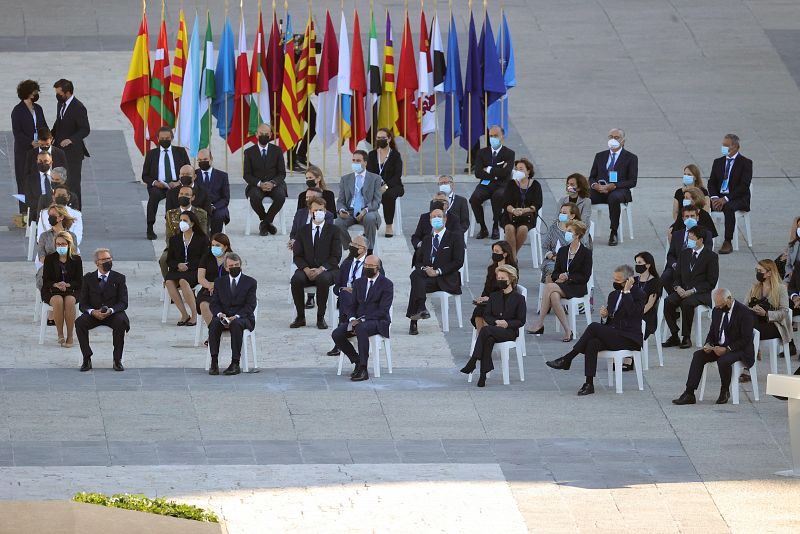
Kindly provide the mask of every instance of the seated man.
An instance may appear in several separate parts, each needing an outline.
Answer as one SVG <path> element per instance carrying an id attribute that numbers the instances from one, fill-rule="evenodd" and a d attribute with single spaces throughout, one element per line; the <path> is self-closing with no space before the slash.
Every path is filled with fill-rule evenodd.
<path id="1" fill-rule="evenodd" d="M 29 222 L 37 221 L 39 213 L 37 210 L 40 197 L 52 193 L 51 170 L 52 157 L 46 152 L 42 152 L 37 155 L 37 160 L 36 168 L 26 177 L 25 192 L 26 207 L 29 211 Z"/>
<path id="2" fill-rule="evenodd" d="M 603 351 L 629 350 L 637 351 L 642 349 L 642 319 L 645 300 L 645 293 L 634 285 L 633 270 L 629 265 L 621 265 L 615 269 L 613 284 L 614 290 L 609 293 L 607 305 L 600 308 L 601 323 L 591 323 L 571 350 L 565 356 L 545 363 L 550 367 L 556 369 L 569 370 L 572 361 L 578 354 L 583 353 L 585 357 L 585 373 L 586 381 L 578 392 L 579 396 L 594 394 L 593 378 L 596 376 L 598 352 Z"/>
<path id="3" fill-rule="evenodd" d="M 752 161 L 739 153 L 740 145 L 739 136 L 732 134 L 726 134 L 723 139 L 722 146 L 722 156 L 714 160 L 708 182 L 708 189 L 711 201 L 712 211 L 723 212 L 725 221 L 724 241 L 719 250 L 719 254 L 729 254 L 732 250 L 732 241 L 736 225 L 735 215 L 736 211 L 750 211 L 750 186 L 752 179 Z"/>
<path id="4" fill-rule="evenodd" d="M 490 199 L 492 215 L 492 224 L 491 239 L 499 240 L 499 222 L 502 212 L 502 199 L 506 185 L 509 183 L 514 165 L 515 155 L 514 151 L 503 145 L 504 129 L 498 125 L 494 125 L 489 128 L 489 140 L 490 146 L 482 148 L 478 151 L 472 163 L 476 177 L 479 181 L 469 200 L 476 220 L 476 224 L 481 228 L 475 239 L 485 239 L 490 235 L 487 229 L 484 214 L 483 204 Z"/>
<path id="5" fill-rule="evenodd" d="M 97 270 L 84 275 L 78 307 L 83 314 L 75 320 L 75 328 L 84 361 L 79 371 L 84 372 L 92 369 L 91 357 L 93 353 L 89 344 L 89 331 L 99 326 L 107 326 L 112 329 L 113 349 L 113 370 L 124 371 L 122 360 L 125 335 L 130 329 L 129 319 L 125 311 L 128 306 L 128 295 L 125 276 L 112 270 L 112 256 L 109 249 L 102 248 L 95 250 L 94 259 Z"/>
<path id="6" fill-rule="evenodd" d="M 346 248 L 350 242 L 348 227 L 359 223 L 363 226 L 369 250 L 373 250 L 375 246 L 377 230 L 381 222 L 379 211 L 382 195 L 381 185 L 382 181 L 380 176 L 365 170 L 368 154 L 362 150 L 356 150 L 352 156 L 352 172 L 343 176 L 341 180 L 338 201 L 338 218 L 333 222 L 341 231 L 341 244 Z"/>
<path id="7" fill-rule="evenodd" d="M 169 190 L 179 186 L 178 171 L 182 166 L 190 164 L 189 156 L 185 148 L 172 145 L 173 137 L 172 129 L 165 126 L 158 129 L 158 147 L 151 149 L 146 155 L 142 172 L 142 181 L 147 185 L 148 195 L 148 200 L 146 212 L 147 238 L 154 241 L 157 237 L 153 230 L 159 203 L 165 199 Z"/>
<path id="8" fill-rule="evenodd" d="M 693 354 L 685 390 L 680 397 L 672 401 L 675 405 L 696 404 L 694 392 L 700 384 L 705 364 L 716 360 L 721 381 L 721 388 L 716 404 L 724 404 L 728 403 L 732 374 L 732 365 L 737 361 L 742 361 L 748 369 L 756 362 L 753 343 L 754 315 L 751 310 L 734 299 L 728 289 L 719 288 L 713 292 L 714 306 L 709 331 L 704 346 Z"/>
<path id="9" fill-rule="evenodd" d="M 311 223 L 312 219 L 311 213 L 309 208 L 311 201 L 315 198 L 323 198 L 321 189 L 314 187 L 306 190 L 303 197 L 304 200 L 295 213 L 289 235 L 289 239 L 287 246 L 291 251 L 295 239 L 299 230 L 304 226 Z M 327 209 L 326 221 L 333 222 L 333 213 Z"/>
<path id="10" fill-rule="evenodd" d="M 224 225 L 230 222 L 229 210 L 230 192 L 228 173 L 212 167 L 213 160 L 209 149 L 203 149 L 198 152 L 198 167 L 194 183 L 197 189 L 201 189 L 207 193 L 210 222 L 210 235 L 222 232 Z"/>
<path id="11" fill-rule="evenodd" d="M 194 169 L 191 165 L 183 165 L 179 171 L 179 180 L 180 186 L 173 188 L 167 192 L 165 207 L 166 211 L 170 211 L 179 207 L 178 199 L 180 188 L 187 187 L 191 187 L 193 190 L 192 206 L 203 209 L 209 215 L 211 211 L 211 203 L 208 197 L 208 193 L 202 187 L 196 186 L 195 181 L 197 176 Z M 202 229 L 207 233 L 208 229 L 207 226 Z"/>
<path id="12" fill-rule="evenodd" d="M 51 170 L 50 184 L 51 186 L 51 191 L 44 194 L 39 197 L 37 210 L 39 213 L 50 206 L 54 202 L 53 197 L 53 192 L 61 185 L 68 193 L 68 200 L 65 205 L 79 211 L 79 200 L 76 194 L 68 191 L 67 182 L 67 170 L 63 167 L 56 167 Z"/>
<path id="13" fill-rule="evenodd" d="M 255 327 L 255 311 L 257 303 L 257 283 L 255 279 L 242 273 L 240 256 L 230 251 L 226 256 L 224 265 L 228 275 L 218 277 L 215 281 L 210 308 L 213 318 L 209 325 L 208 342 L 211 359 L 209 375 L 219 375 L 218 358 L 221 335 L 224 330 L 228 330 L 231 335 L 231 343 L 232 357 L 230 365 L 224 370 L 223 375 L 236 375 L 241 373 L 240 360 L 244 330 L 252 331 Z"/>
<path id="14" fill-rule="evenodd" d="M 165 236 L 166 246 L 159 260 L 162 276 L 166 279 L 168 269 L 167 260 L 167 249 L 170 239 L 181 232 L 180 227 L 180 215 L 185 211 L 193 211 L 197 217 L 199 226 L 205 230 L 208 226 L 208 217 L 206 211 L 201 208 L 196 207 L 192 204 L 195 190 L 189 186 L 182 186 L 177 190 L 179 191 L 178 202 L 179 207 L 168 211 L 165 218 Z"/>
<path id="15" fill-rule="evenodd" d="M 687 206 L 683 208 L 682 217 L 684 225 L 683 229 L 672 232 L 668 250 L 666 264 L 662 273 L 661 278 L 662 287 L 671 288 L 675 270 L 680 253 L 687 248 L 689 229 L 698 225 L 698 212 L 696 206 Z M 713 243 L 712 233 L 708 230 L 703 242 L 709 244 Z"/>
<path id="16" fill-rule="evenodd" d="M 346 323 L 349 317 L 344 311 L 348 309 L 353 305 L 354 299 L 352 292 L 353 283 L 363 276 L 363 270 L 367 251 L 366 238 L 362 235 L 353 238 L 350 244 L 348 257 L 343 260 L 339 268 L 339 274 L 333 289 L 334 294 L 338 299 L 338 308 L 339 312 L 338 325 Z M 332 350 L 326 354 L 330 356 L 338 356 L 340 352 L 335 345 Z M 313 295 L 308 295 L 309 299 L 313 308 Z M 309 308 L 308 301 L 305 308 Z"/>
<path id="17" fill-rule="evenodd" d="M 341 311 L 350 320 L 339 325 L 331 334 L 337 348 L 346 354 L 354 367 L 351 377 L 352 382 L 368 380 L 369 337 L 375 335 L 389 338 L 390 310 L 393 300 L 393 283 L 381 273 L 381 261 L 376 255 L 366 256 L 363 269 L 364 275 L 356 280 L 352 287 L 352 298 Z M 348 340 L 348 332 L 355 332 L 358 348 L 358 353 Z"/>
<path id="18" fill-rule="evenodd" d="M 455 194 L 455 180 L 449 175 L 440 175 L 438 178 L 438 186 L 439 192 L 444 193 L 447 197 L 448 204 L 446 210 L 448 217 L 456 217 L 460 224 L 462 233 L 467 232 L 470 224 L 469 213 L 469 204 L 465 197 Z"/>
<path id="19" fill-rule="evenodd" d="M 432 232 L 430 220 L 430 210 L 437 209 L 443 210 L 447 215 L 446 222 L 446 228 L 448 231 L 461 232 L 461 227 L 460 220 L 457 215 L 449 213 L 449 202 L 445 193 L 439 192 L 434 197 L 430 204 L 430 208 L 428 212 L 423 212 L 420 216 L 417 226 L 411 237 L 412 246 L 416 250 L 420 245 L 426 236 Z"/>
<path id="20" fill-rule="evenodd" d="M 699 305 L 711 306 L 711 292 L 718 282 L 719 272 L 718 255 L 704 245 L 707 232 L 704 226 L 698 225 L 688 231 L 687 248 L 680 253 L 674 275 L 672 287 L 666 288 L 669 293 L 665 299 L 664 315 L 671 334 L 667 341 L 663 343 L 663 347 L 679 346 L 683 349 L 691 347 L 691 333 L 695 309 Z M 680 307 L 682 342 L 678 336 L 677 311 Z"/>
<path id="21" fill-rule="evenodd" d="M 277 234 L 277 229 L 273 224 L 274 219 L 284 204 L 288 194 L 285 180 L 286 172 L 283 155 L 279 147 L 271 142 L 273 135 L 271 125 L 261 123 L 257 128 L 257 143 L 244 151 L 244 179 L 247 183 L 245 193 L 253 210 L 260 218 L 259 232 L 261 236 Z M 272 200 L 268 211 L 264 210 L 263 199 L 268 197 Z"/>
<path id="22" fill-rule="evenodd" d="M 406 317 L 410 319 L 409 335 L 418 335 L 417 321 L 431 316 L 426 308 L 426 294 L 442 290 L 455 295 L 461 295 L 461 280 L 459 270 L 463 265 L 465 252 L 463 234 L 446 230 L 446 213 L 441 209 L 433 209 L 429 215 L 432 232 L 426 236 L 414 253 L 413 269 L 410 276 L 411 287 Z"/>
<path id="23" fill-rule="evenodd" d="M 306 326 L 305 316 L 304 287 L 316 286 L 317 297 L 317 328 L 328 329 L 325 319 L 329 290 L 338 275 L 339 264 L 342 252 L 339 231 L 336 227 L 326 221 L 326 204 L 324 198 L 314 198 L 311 204 L 313 222 L 304 226 L 299 232 L 293 246 L 294 265 L 297 269 L 291 278 L 290 287 L 296 311 L 296 317 L 289 328 L 297 328 Z"/>
<path id="24" fill-rule="evenodd" d="M 83 228 L 82 219 L 82 213 L 69 205 L 69 201 L 72 195 L 67 189 L 66 185 L 56 185 L 53 190 L 52 199 L 54 204 L 63 206 L 69 215 L 74 219 L 70 230 L 76 237 L 76 245 L 80 245 L 82 241 L 82 232 Z M 41 210 L 38 218 L 37 229 L 37 240 L 45 232 L 51 229 L 48 213 L 49 205 Z"/>

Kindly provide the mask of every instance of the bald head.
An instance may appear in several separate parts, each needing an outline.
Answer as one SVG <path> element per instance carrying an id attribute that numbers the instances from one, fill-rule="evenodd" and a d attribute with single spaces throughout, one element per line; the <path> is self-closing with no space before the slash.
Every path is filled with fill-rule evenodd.
<path id="1" fill-rule="evenodd" d="M 180 182 L 185 185 L 191 185 L 195 179 L 195 175 L 194 170 L 192 166 L 187 164 L 182 166 L 179 171 Z"/>
<path id="2" fill-rule="evenodd" d="M 364 268 L 371 268 L 375 269 L 376 276 L 380 270 L 381 262 L 380 258 L 376 255 L 372 254 L 373 255 L 368 255 L 365 259 Z"/>
<path id="3" fill-rule="evenodd" d="M 207 148 L 203 148 L 198 151 L 197 157 L 198 161 L 206 160 L 210 160 L 211 158 L 211 154 L 209 149 Z"/>

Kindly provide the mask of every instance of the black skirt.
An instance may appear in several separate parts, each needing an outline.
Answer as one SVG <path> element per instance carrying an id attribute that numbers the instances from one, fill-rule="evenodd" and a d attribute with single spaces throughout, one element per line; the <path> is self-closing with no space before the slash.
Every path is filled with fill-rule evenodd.
<path id="1" fill-rule="evenodd" d="M 198 284 L 197 276 L 197 269 L 182 272 L 180 271 L 171 271 L 167 273 L 166 280 L 171 280 L 173 281 L 186 280 L 191 288 Z"/>
<path id="2" fill-rule="evenodd" d="M 49 304 L 50 300 L 53 296 L 60 296 L 64 297 L 71 296 L 77 299 L 77 295 L 75 291 L 71 289 L 67 289 L 66 291 L 61 291 L 53 287 L 43 288 L 40 290 L 42 301 Z"/>
<path id="3" fill-rule="evenodd" d="M 584 297 L 587 293 L 586 289 L 586 285 L 577 285 L 571 282 L 567 281 L 567 282 L 556 283 L 559 287 L 565 294 L 565 298 L 569 299 L 573 298 Z"/>

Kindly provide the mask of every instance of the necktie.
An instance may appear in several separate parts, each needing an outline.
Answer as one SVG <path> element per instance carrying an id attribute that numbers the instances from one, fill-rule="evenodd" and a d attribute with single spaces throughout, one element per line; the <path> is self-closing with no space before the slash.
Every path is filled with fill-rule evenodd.
<path id="1" fill-rule="evenodd" d="M 353 206 L 354 214 L 358 214 L 363 208 L 363 200 L 361 191 L 363 186 L 363 176 L 358 176 L 358 174 L 355 178 L 355 189 L 354 193 Z"/>
<path id="2" fill-rule="evenodd" d="M 65 109 L 65 103 L 61 103 L 59 106 L 59 118 L 63 120 L 64 113 Z"/>
<path id="3" fill-rule="evenodd" d="M 683 246 L 684 250 L 687 246 L 688 236 L 688 230 L 685 234 L 683 244 Z"/>
<path id="4" fill-rule="evenodd" d="M 351 287 L 356 278 L 356 274 L 360 266 L 361 263 L 358 259 L 354 262 L 354 266 L 350 282 Z"/>
<path id="5" fill-rule="evenodd" d="M 373 280 L 369 280 L 365 296 L 365 301 L 368 296 L 371 290 L 373 284 Z"/>
<path id="6" fill-rule="evenodd" d="M 431 263 L 433 264 L 436 258 L 436 257 L 440 243 L 438 234 L 434 234 L 432 243 L 431 258 Z"/>
<path id="7" fill-rule="evenodd" d="M 493 166 L 496 162 L 497 155 L 497 151 L 493 151 L 492 154 L 492 164 Z"/>
<path id="8" fill-rule="evenodd" d="M 315 233 L 313 241 L 313 245 L 316 246 L 316 243 L 319 241 L 321 229 L 321 226 L 317 226 L 315 230 Z"/>
<path id="9" fill-rule="evenodd" d="M 615 305 L 614 309 L 611 315 L 613 317 L 616 313 L 617 312 L 620 305 L 622 296 L 622 292 L 620 291 L 617 299 Z"/>
<path id="10" fill-rule="evenodd" d="M 207 171 L 205 171 L 203 172 L 204 176 L 204 183 L 207 184 L 209 183 L 209 175 Z"/>
<path id="11" fill-rule="evenodd" d="M 725 178 L 722 185 L 721 190 L 722 192 L 728 191 L 728 186 L 730 173 L 734 159 L 729 157 L 726 161 L 725 174 Z"/>
<path id="12" fill-rule="evenodd" d="M 611 154 L 611 158 L 606 171 L 610 171 L 614 169 L 617 155 L 616 153 L 612 152 Z"/>
<path id="13" fill-rule="evenodd" d="M 171 182 L 173 179 L 172 167 L 169 155 L 169 151 L 166 149 L 164 149 L 164 176 L 166 182 Z"/>
<path id="14" fill-rule="evenodd" d="M 263 148 L 262 147 L 261 152 L 262 159 L 266 159 L 267 148 Z"/>
<path id="15" fill-rule="evenodd" d="M 103 290 L 105 288 L 107 281 L 107 275 L 101 275 L 99 285 L 101 290 Z"/>
<path id="16" fill-rule="evenodd" d="M 728 324 L 728 312 L 725 312 L 721 320 L 719 332 L 719 344 L 722 345 L 725 343 L 726 337 L 726 332 Z"/>
<path id="17" fill-rule="evenodd" d="M 237 288 L 237 283 L 235 278 L 232 278 L 231 281 L 231 293 L 233 296 L 236 292 Z"/>
<path id="18" fill-rule="evenodd" d="M 696 263 L 698 257 L 698 253 L 696 252 L 694 252 L 690 261 L 690 270 L 694 270 L 693 269 Z"/>

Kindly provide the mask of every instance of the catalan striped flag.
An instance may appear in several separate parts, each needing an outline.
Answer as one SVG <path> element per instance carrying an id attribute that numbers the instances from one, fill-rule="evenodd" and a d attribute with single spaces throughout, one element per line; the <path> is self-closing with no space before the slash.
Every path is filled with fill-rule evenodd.
<path id="1" fill-rule="evenodd" d="M 186 24 L 182 8 L 180 11 L 179 22 L 174 59 L 171 71 L 169 90 L 172 94 L 175 101 L 175 114 L 179 114 L 179 105 L 182 92 L 184 73 L 186 66 L 186 60 L 188 56 L 188 45 L 189 43 L 187 35 Z"/>
<path id="2" fill-rule="evenodd" d="M 379 104 L 378 125 L 381 128 L 391 129 L 394 135 L 398 135 L 399 131 L 397 127 L 397 122 L 399 115 L 395 94 L 395 70 L 393 46 L 391 20 L 387 9 L 386 22 L 386 30 L 384 50 L 384 71 L 383 86 Z"/>
<path id="3" fill-rule="evenodd" d="M 284 152 L 289 150 L 295 146 L 302 136 L 303 132 L 302 122 L 298 117 L 298 105 L 296 89 L 296 77 L 294 59 L 294 41 L 292 34 L 291 15 L 287 15 L 287 23 L 286 36 L 284 40 L 284 69 L 282 79 L 282 86 L 280 112 L 280 122 L 278 130 L 279 146 Z"/>
<path id="4" fill-rule="evenodd" d="M 146 17 L 143 15 L 133 52 L 125 85 L 121 99 L 120 108 L 134 127 L 134 142 L 144 156 L 150 142 L 145 137 L 145 121 L 148 113 L 150 93 L 150 70 L 148 32 Z"/>
<path id="5" fill-rule="evenodd" d="M 316 41 L 315 30 L 312 18 L 309 18 L 304 34 L 303 45 L 301 56 L 297 65 L 297 88 L 298 110 L 301 120 L 304 120 L 308 112 L 307 105 L 309 100 L 309 96 L 315 91 L 316 81 Z"/>

